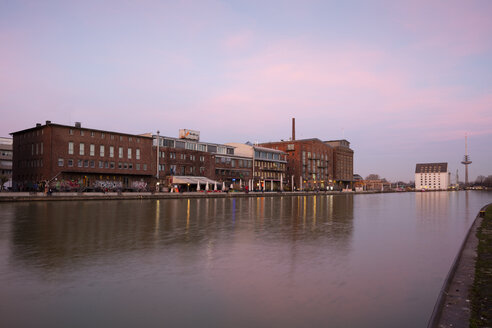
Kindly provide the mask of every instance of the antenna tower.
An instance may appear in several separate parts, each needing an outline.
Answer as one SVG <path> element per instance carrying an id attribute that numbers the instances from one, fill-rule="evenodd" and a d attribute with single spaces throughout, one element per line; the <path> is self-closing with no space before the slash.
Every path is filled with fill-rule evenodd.
<path id="1" fill-rule="evenodd" d="M 465 165 L 465 186 L 469 185 L 468 184 L 468 164 L 469 166 L 472 162 L 468 154 L 467 147 L 467 136 L 465 133 L 465 154 L 463 159 L 464 160 L 460 162 Z"/>

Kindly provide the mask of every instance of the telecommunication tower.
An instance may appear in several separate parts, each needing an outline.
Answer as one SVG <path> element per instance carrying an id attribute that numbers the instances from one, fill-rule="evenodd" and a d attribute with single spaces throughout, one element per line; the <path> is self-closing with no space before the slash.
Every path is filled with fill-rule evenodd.
<path id="1" fill-rule="evenodd" d="M 465 154 L 463 159 L 464 160 L 460 162 L 465 165 L 465 186 L 468 185 L 468 165 L 469 165 L 473 162 L 470 160 L 470 156 L 468 155 L 467 146 L 467 136 L 465 133 Z"/>

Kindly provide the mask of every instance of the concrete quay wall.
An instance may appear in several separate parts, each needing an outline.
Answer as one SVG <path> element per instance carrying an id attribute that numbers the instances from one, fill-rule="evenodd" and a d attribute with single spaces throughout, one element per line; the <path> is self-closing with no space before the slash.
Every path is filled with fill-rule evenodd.
<path id="1" fill-rule="evenodd" d="M 168 193 L 160 192 L 156 193 L 146 192 L 109 192 L 105 193 L 101 192 L 55 192 L 50 195 L 40 192 L 0 192 L 0 202 L 33 201 L 59 201 L 82 200 L 120 200 L 125 199 L 129 200 L 134 199 L 159 199 L 204 198 L 223 198 L 246 197 L 270 197 L 293 196 L 331 195 L 356 194 L 392 193 L 394 191 L 373 191 L 351 192 L 328 192 L 324 191 L 316 192 L 311 191 L 309 192 L 251 192 L 247 193 L 243 192 L 198 192 Z"/>

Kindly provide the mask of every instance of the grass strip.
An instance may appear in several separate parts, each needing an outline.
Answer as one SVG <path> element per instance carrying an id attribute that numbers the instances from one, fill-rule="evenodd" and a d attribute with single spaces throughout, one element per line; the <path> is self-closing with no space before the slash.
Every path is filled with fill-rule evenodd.
<path id="1" fill-rule="evenodd" d="M 471 292 L 471 308 L 470 327 L 474 328 L 483 327 L 492 327 L 492 204 L 485 209 L 485 216 L 480 226 L 477 230 L 477 236 L 479 243 L 477 249 L 477 258 L 475 268 L 475 276 L 473 286 Z"/>

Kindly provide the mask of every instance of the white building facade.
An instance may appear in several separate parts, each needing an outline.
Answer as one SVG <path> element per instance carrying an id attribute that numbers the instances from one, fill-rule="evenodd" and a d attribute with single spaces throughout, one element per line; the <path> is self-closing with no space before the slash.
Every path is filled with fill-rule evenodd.
<path id="1" fill-rule="evenodd" d="M 448 171 L 448 163 L 422 163 L 420 164 L 416 164 L 415 179 L 415 186 L 416 190 L 446 190 L 449 188 L 450 180 L 450 175 Z"/>

